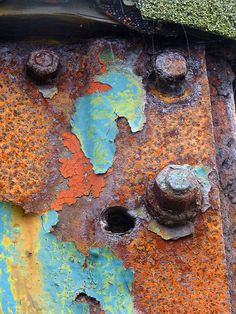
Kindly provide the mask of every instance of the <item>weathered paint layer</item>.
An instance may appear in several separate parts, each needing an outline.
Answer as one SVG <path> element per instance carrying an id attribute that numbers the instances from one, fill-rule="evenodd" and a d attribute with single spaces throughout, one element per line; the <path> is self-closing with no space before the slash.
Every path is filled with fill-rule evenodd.
<path id="1" fill-rule="evenodd" d="M 12 238 L 12 230 L 9 230 L 10 220 L 10 216 L 9 205 L 5 203 L 0 203 L 0 218 L 1 222 L 0 227 L 0 283 L 1 281 L 0 290 L 0 313 L 15 313 L 16 309 L 16 303 L 11 289 L 10 282 L 10 276 L 7 264 L 7 259 L 12 258 L 9 251 L 10 247 L 6 242 L 5 237 Z"/>
<path id="2" fill-rule="evenodd" d="M 105 184 L 105 175 L 98 175 L 94 174 L 91 163 L 90 163 L 89 159 L 85 157 L 83 152 L 79 141 L 75 135 L 71 133 L 67 133 L 63 135 L 64 139 L 64 146 L 67 147 L 72 154 L 71 154 L 70 158 L 63 158 L 59 159 L 62 165 L 60 171 L 63 177 L 68 179 L 68 188 L 60 190 L 57 195 L 56 199 L 51 205 L 52 208 L 56 210 L 61 210 L 64 204 L 72 205 L 72 204 L 76 203 L 76 198 L 84 195 L 88 195 L 91 193 L 93 197 L 98 197 L 101 191 Z"/>
<path id="3" fill-rule="evenodd" d="M 0 213 L 2 220 L 0 231 L 1 242 L 0 246 L 1 286 L 0 295 L 1 309 L 4 314 L 13 313 L 53 313 L 88 313 L 88 305 L 74 301 L 79 293 L 85 293 L 99 301 L 103 309 L 107 313 L 134 313 L 133 304 L 131 293 L 133 278 L 133 270 L 124 268 L 122 261 L 118 260 L 108 247 L 92 248 L 87 256 L 80 253 L 73 242 L 61 242 L 50 232 L 53 225 L 57 224 L 58 214 L 52 210 L 41 216 L 37 215 L 26 216 L 20 208 L 2 203 Z"/>
<path id="4" fill-rule="evenodd" d="M 141 78 L 135 75 L 130 65 L 124 67 L 124 65 L 114 54 L 114 59 L 107 65 L 105 73 L 96 77 L 96 80 L 111 87 L 111 88 L 101 93 L 97 91 L 86 96 L 80 97 L 76 100 L 76 111 L 71 120 L 72 132 L 79 138 L 83 150 L 86 156 L 90 159 L 96 174 L 105 173 L 112 165 L 116 147 L 114 142 L 118 131 L 116 121 L 117 117 L 126 117 L 133 133 L 141 130 L 145 122 L 144 109 L 145 105 L 144 100 L 144 92 L 142 86 Z"/>

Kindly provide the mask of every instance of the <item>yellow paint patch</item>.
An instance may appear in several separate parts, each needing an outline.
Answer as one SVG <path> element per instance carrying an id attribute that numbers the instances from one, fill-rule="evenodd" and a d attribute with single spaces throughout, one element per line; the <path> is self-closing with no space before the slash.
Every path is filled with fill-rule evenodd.
<path id="1" fill-rule="evenodd" d="M 31 214 L 25 215 L 20 207 L 12 206 L 12 215 L 10 224 L 13 230 L 15 230 L 14 235 L 12 239 L 7 237 L 4 239 L 7 245 L 13 245 L 17 253 L 17 261 L 12 259 L 7 259 L 7 265 L 10 276 L 9 278 L 12 290 L 17 304 L 16 309 L 17 313 L 28 314 L 38 314 L 45 313 L 43 309 L 43 301 L 45 302 L 43 290 L 41 286 L 41 281 L 40 266 L 37 260 L 37 256 L 40 244 L 39 237 L 41 222 L 39 216 Z"/>

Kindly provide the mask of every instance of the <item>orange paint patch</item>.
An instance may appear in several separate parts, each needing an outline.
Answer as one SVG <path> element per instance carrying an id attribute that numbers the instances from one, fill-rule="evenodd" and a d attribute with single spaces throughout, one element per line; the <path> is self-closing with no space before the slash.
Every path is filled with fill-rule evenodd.
<path id="1" fill-rule="evenodd" d="M 111 86 L 98 81 L 94 81 L 90 83 L 87 91 L 86 94 L 92 94 L 96 92 L 103 92 L 107 91 L 111 89 Z"/>
<path id="2" fill-rule="evenodd" d="M 68 185 L 68 189 L 64 189 L 59 192 L 56 199 L 54 203 L 51 204 L 51 207 L 56 210 L 61 210 L 64 204 L 72 205 L 76 203 L 76 198 L 82 196 L 91 194 L 95 197 L 98 197 L 102 189 L 105 185 L 105 175 L 98 175 L 94 174 L 92 165 L 87 157 L 86 158 L 81 148 L 80 142 L 74 134 L 70 133 L 66 133 L 64 136 L 64 145 L 71 151 L 72 155 L 69 159 L 65 158 L 61 158 L 60 161 L 62 164 L 60 171 L 63 177 L 69 179 Z"/>

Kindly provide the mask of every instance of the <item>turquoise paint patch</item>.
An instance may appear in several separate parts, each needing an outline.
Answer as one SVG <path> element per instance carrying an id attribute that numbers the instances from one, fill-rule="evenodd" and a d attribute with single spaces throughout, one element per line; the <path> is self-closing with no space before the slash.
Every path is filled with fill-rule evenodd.
<path id="1" fill-rule="evenodd" d="M 102 93 L 98 92 L 78 98 L 75 104 L 76 110 L 71 120 L 72 132 L 79 138 L 84 153 L 90 160 L 93 165 L 94 170 L 96 174 L 105 173 L 112 165 L 116 147 L 114 141 L 118 132 L 116 121 L 117 117 L 126 117 L 133 133 L 142 130 L 145 121 L 144 108 L 145 108 L 144 95 L 141 79 L 133 73 L 131 66 L 122 64 L 123 65 L 116 65 L 108 66 L 106 73 L 97 77 L 96 80 L 111 86 L 111 89 Z"/>
<path id="2" fill-rule="evenodd" d="M 58 221 L 58 215 L 56 211 L 54 210 L 50 210 L 47 212 L 48 213 L 41 216 L 42 222 L 43 231 L 46 233 L 49 233 L 51 228 L 51 227 L 56 225 Z"/>
<path id="3" fill-rule="evenodd" d="M 106 313 L 119 314 L 123 313 L 134 314 L 133 302 L 131 294 L 133 279 L 133 271 L 124 267 L 122 261 L 118 260 L 108 247 L 98 248 L 92 248 L 88 256 L 84 255 L 77 250 L 74 242 L 60 242 L 49 230 L 58 222 L 58 215 L 55 211 L 51 210 L 42 216 L 35 216 L 41 223 L 41 227 L 38 239 L 34 244 L 39 247 L 36 263 L 40 265 L 41 270 L 41 274 L 40 278 L 43 294 L 35 296 L 37 300 L 41 300 L 43 305 L 41 309 L 45 314 L 89 314 L 89 305 L 85 303 L 80 303 L 75 301 L 77 294 L 84 293 L 98 300 Z M 16 301 L 11 290 L 10 274 L 8 273 L 6 260 L 11 258 L 15 262 L 19 264 L 25 263 L 22 259 L 22 255 L 18 255 L 14 247 L 14 234 L 20 234 L 22 226 L 20 225 L 12 227 L 12 221 L 15 217 L 12 214 L 11 205 L 0 203 L 0 271 L 0 310 L 5 314 L 16 313 Z M 4 235 L 11 240 L 7 245 L 4 241 Z"/>
<path id="4" fill-rule="evenodd" d="M 70 309 L 72 312 L 73 313 L 86 314 L 90 314 L 90 312 L 89 305 L 86 303 L 79 303 L 75 301 L 74 301 L 70 307 Z"/>
<path id="5" fill-rule="evenodd" d="M 6 203 L 0 203 L 0 313 L 2 309 L 4 314 L 16 313 L 16 303 L 13 294 L 11 290 L 10 281 L 10 275 L 7 268 L 7 259 L 11 257 L 12 253 L 13 253 L 14 247 L 11 245 L 7 247 L 4 244 L 4 236 L 6 235 L 12 239 L 14 230 L 10 227 L 11 211 L 11 205 Z"/>
<path id="6" fill-rule="evenodd" d="M 200 184 L 201 185 L 201 189 L 203 193 L 203 205 L 202 212 L 205 212 L 210 206 L 210 204 L 209 193 L 211 189 L 211 185 L 208 178 L 209 175 L 212 171 L 213 170 L 209 167 L 204 167 L 200 165 L 193 167 L 193 168 Z"/>
<path id="7" fill-rule="evenodd" d="M 52 234 L 48 233 L 49 227 L 55 224 L 55 215 L 50 212 L 42 216 L 42 222 L 46 221 L 47 229 L 43 228 L 40 237 L 40 248 L 38 256 L 41 263 L 44 282 L 44 290 L 49 294 L 48 304 L 48 308 L 52 309 L 52 313 L 77 313 L 81 314 L 81 304 L 73 302 L 77 294 L 84 293 L 100 301 L 102 307 L 105 312 L 113 314 L 134 313 L 132 298 L 131 293 L 133 278 L 133 270 L 124 268 L 122 261 L 118 260 L 109 248 L 105 247 L 91 249 L 89 256 L 87 257 L 78 251 L 74 242 L 61 242 Z M 85 268 L 85 261 L 87 266 Z"/>

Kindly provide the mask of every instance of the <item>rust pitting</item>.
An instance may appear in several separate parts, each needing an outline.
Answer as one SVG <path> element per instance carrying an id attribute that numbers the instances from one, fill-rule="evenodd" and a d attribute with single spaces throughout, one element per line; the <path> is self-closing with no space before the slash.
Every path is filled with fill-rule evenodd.
<path id="1" fill-rule="evenodd" d="M 207 61 L 208 75 L 209 79 L 211 96 L 214 133 L 216 144 L 216 157 L 220 183 L 221 187 L 220 195 L 221 201 L 221 212 L 223 223 L 223 227 L 224 243 L 226 251 L 226 259 L 228 268 L 229 284 L 229 290 L 231 298 L 231 306 L 233 310 L 236 306 L 236 281 L 235 277 L 236 257 L 235 251 L 236 245 L 235 231 L 236 225 L 236 206 L 235 202 L 236 188 L 236 180 L 235 175 L 236 171 L 235 146 L 236 141 L 235 136 L 236 125 L 235 122 L 235 103 L 233 95 L 234 93 L 232 84 L 235 76 L 229 64 L 224 60 L 208 54 Z"/>
<path id="2" fill-rule="evenodd" d="M 132 134 L 126 119 L 118 119 L 119 134 L 116 139 L 117 150 L 115 156 L 112 171 L 106 178 L 106 184 L 96 199 L 91 194 L 75 198 L 76 202 L 70 205 L 64 204 L 54 234 L 63 241 L 74 241 L 80 251 L 86 254 L 91 247 L 109 245 L 117 256 L 123 260 L 126 267 L 132 267 L 135 273 L 132 291 L 136 310 L 141 313 L 153 313 L 172 312 L 175 304 L 175 311 L 182 313 L 186 308 L 189 312 L 212 313 L 229 313 L 228 289 L 222 242 L 221 218 L 218 211 L 219 207 L 218 190 L 213 186 L 210 197 L 211 209 L 205 214 L 196 216 L 194 236 L 167 242 L 148 229 L 148 220 L 144 217 L 140 219 L 133 231 L 121 237 L 110 237 L 102 228 L 100 221 L 104 208 L 115 206 L 130 208 L 140 217 L 144 214 L 142 207 L 142 199 L 149 181 L 154 179 L 157 173 L 169 164 L 187 164 L 192 165 L 201 164 L 215 169 L 215 144 L 213 135 L 208 83 L 206 73 L 203 48 L 190 47 L 190 55 L 194 60 L 190 82 L 200 87 L 188 98 L 175 100 L 174 110 L 163 110 L 163 103 L 168 107 L 169 103 L 154 95 L 148 78 L 144 78 L 144 85 L 147 90 L 147 102 L 145 112 L 147 121 L 142 131 Z M 58 172 L 60 165 L 59 158 L 68 158 L 68 153 L 61 140 L 64 133 L 70 132 L 69 122 L 75 98 L 88 92 L 88 83 L 93 81 L 94 76 L 106 70 L 106 65 L 97 58 L 99 41 L 90 41 L 68 47 L 52 47 L 60 56 L 62 65 L 61 74 L 56 80 L 59 92 L 52 100 L 44 99 L 33 82 L 24 78 L 22 61 L 31 49 L 27 46 L 12 49 L 10 57 L 2 55 L 1 71 L 2 83 L 2 107 L 7 101 L 12 114 L 4 117 L 3 122 L 10 121 L 9 132 L 4 133 L 5 149 L 1 153 L 8 153 L 1 170 L 4 175 L 3 188 L 1 192 L 9 200 L 23 204 L 28 211 L 47 209 L 56 198 L 59 188 L 69 182 Z M 123 58 L 125 49 L 132 49 L 137 47 L 135 43 L 131 43 L 107 40 L 107 45 L 111 44 Z M 29 171 L 25 177 L 21 166 L 13 161 L 15 148 L 19 158 L 29 165 Z M 25 144 L 24 149 L 14 143 L 14 136 L 18 136 L 18 129 L 22 130 L 21 140 L 28 140 Z M 16 106 L 22 120 L 15 121 L 11 118 Z M 12 65 L 15 73 L 9 73 L 9 61 Z M 17 179 L 10 188 L 10 181 L 13 177 Z M 21 188 L 21 194 L 16 189 L 18 184 Z M 14 75 L 14 81 L 9 79 L 10 74 Z M 30 149 L 34 142 L 36 150 Z M 51 159 L 50 167 L 45 161 Z M 148 54 L 144 50 L 143 59 Z M 13 171 L 12 177 L 7 167 Z M 36 199 L 31 202 L 32 194 Z M 31 112 L 27 124 L 28 112 Z M 24 202 L 19 198 L 24 196 Z M 13 99 L 14 105 L 10 106 Z"/>

